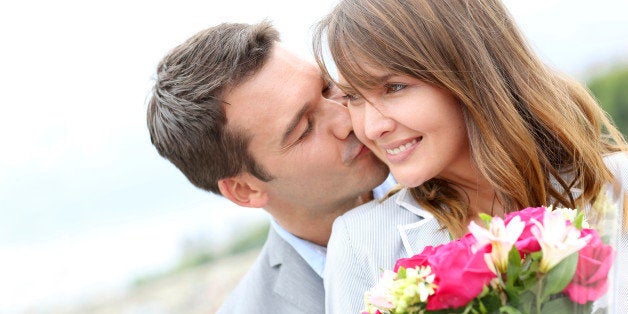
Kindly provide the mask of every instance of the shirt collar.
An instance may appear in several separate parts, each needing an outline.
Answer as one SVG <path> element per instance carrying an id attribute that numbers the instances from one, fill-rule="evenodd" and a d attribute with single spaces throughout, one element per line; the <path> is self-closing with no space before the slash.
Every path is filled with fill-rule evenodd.
<path id="1" fill-rule="evenodd" d="M 326 248 L 305 240 L 297 237 L 286 230 L 278 224 L 275 220 L 271 218 L 271 225 L 280 237 L 293 247 L 297 252 L 322 279 L 325 265 L 326 252 Z"/>
<path id="2" fill-rule="evenodd" d="M 378 186 L 373 189 L 373 198 L 376 199 L 380 199 L 387 195 L 390 190 L 394 188 L 397 184 L 396 180 L 395 179 L 392 174 L 393 173 L 389 173 L 389 174 L 384 182 Z"/>
<path id="3" fill-rule="evenodd" d="M 417 202 L 412 195 L 410 190 L 407 188 L 402 189 L 391 197 L 395 197 L 395 203 L 401 207 L 425 219 L 434 217 L 431 213 L 423 209 Z"/>
<path id="4" fill-rule="evenodd" d="M 323 278 L 326 256 L 326 248 L 297 237 L 286 230 L 282 227 L 271 217 L 271 225 L 280 237 L 293 247 L 297 252 L 320 277 Z M 392 174 L 389 174 L 386 180 L 379 186 L 373 190 L 376 199 L 382 197 L 397 184 Z M 410 199 L 407 203 L 413 203 Z M 413 205 L 407 204 L 411 207 Z"/>

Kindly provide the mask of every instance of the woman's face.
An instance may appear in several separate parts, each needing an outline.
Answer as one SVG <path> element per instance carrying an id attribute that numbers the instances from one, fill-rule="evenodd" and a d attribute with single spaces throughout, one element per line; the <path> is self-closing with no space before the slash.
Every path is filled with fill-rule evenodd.
<path id="1" fill-rule="evenodd" d="M 432 178 L 437 177 L 454 181 L 468 175 L 472 166 L 466 127 L 460 105 L 455 97 L 450 92 L 426 83 L 413 77 L 370 69 L 369 73 L 378 78 L 379 83 L 373 89 L 357 91 L 362 95 L 349 97 L 349 110 L 356 136 L 388 165 L 396 180 L 407 187 L 415 187 Z"/>

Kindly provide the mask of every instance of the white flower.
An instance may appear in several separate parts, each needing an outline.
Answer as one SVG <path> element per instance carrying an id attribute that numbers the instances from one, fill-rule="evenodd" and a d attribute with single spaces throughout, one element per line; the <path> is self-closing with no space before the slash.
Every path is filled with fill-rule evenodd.
<path id="1" fill-rule="evenodd" d="M 470 222 L 469 230 L 478 242 L 474 247 L 475 250 L 490 243 L 492 247 L 491 253 L 487 253 L 490 257 L 485 255 L 485 259 L 490 269 L 496 274 L 505 272 L 507 267 L 509 253 L 515 243 L 523 231 L 525 223 L 521 221 L 520 216 L 515 216 L 506 226 L 502 218 L 498 217 L 494 217 L 490 223 L 488 229 L 481 227 L 474 222 Z"/>
<path id="2" fill-rule="evenodd" d="M 559 207 L 553 210 L 556 212 L 558 212 L 562 214 L 564 218 L 572 222 L 572 224 L 575 220 L 578 214 L 578 210 L 569 208 L 561 207 Z M 589 228 L 589 224 L 585 219 L 582 223 L 582 228 Z"/>
<path id="3" fill-rule="evenodd" d="M 406 312 L 408 307 L 419 302 L 426 302 L 428 297 L 434 294 L 437 287 L 434 283 L 435 275 L 431 273 L 431 268 L 428 266 L 417 266 L 419 267 L 405 269 L 405 276 L 399 277 L 397 273 L 387 270 L 383 272 L 377 285 L 365 293 L 365 300 L 366 308 L 360 313 L 376 313 L 377 310 L 387 313 L 391 311 L 401 313 Z"/>
<path id="4" fill-rule="evenodd" d="M 390 270 L 386 270 L 381 274 L 380 279 L 376 285 L 370 290 L 365 293 L 365 302 L 367 306 L 366 312 L 371 313 L 371 310 L 382 309 L 394 309 L 392 290 L 394 282 L 397 278 L 397 274 Z M 368 305 L 371 305 L 375 307 L 375 309 L 369 307 Z"/>
<path id="5" fill-rule="evenodd" d="M 413 290 L 413 294 L 418 295 L 420 302 L 426 302 L 427 298 L 435 292 L 436 285 L 433 284 L 435 278 L 435 274 L 431 274 L 431 268 L 428 266 L 423 267 L 411 268 L 406 270 L 406 280 L 410 287 L 416 287 L 416 290 Z M 412 295 L 408 296 L 412 298 Z"/>
<path id="6" fill-rule="evenodd" d="M 588 242 L 591 237 L 590 234 L 580 239 L 580 231 L 572 225 L 568 225 L 566 220 L 561 212 L 548 212 L 544 215 L 542 224 L 536 219 L 530 220 L 536 225 L 530 230 L 538 240 L 542 250 L 543 255 L 539 266 L 539 270 L 546 273 L 550 270 L 566 257 L 582 249 Z"/>

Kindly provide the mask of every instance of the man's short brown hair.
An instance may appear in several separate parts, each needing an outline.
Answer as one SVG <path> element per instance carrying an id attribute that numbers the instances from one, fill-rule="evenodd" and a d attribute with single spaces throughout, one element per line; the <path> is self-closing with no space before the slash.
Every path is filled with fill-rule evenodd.
<path id="1" fill-rule="evenodd" d="M 226 91 L 239 85 L 259 71 L 266 61 L 275 42 L 279 41 L 279 35 L 269 22 L 265 21 L 257 24 L 223 23 L 200 32 L 169 52 L 158 65 L 156 81 L 147 109 L 147 120 L 151 141 L 161 155 L 178 167 L 195 186 L 219 194 L 217 183 L 219 179 L 231 177 L 243 172 L 248 172 L 266 182 L 272 178 L 255 161 L 247 149 L 251 137 L 242 130 L 227 127 L 224 106 L 230 105 L 222 100 Z"/>

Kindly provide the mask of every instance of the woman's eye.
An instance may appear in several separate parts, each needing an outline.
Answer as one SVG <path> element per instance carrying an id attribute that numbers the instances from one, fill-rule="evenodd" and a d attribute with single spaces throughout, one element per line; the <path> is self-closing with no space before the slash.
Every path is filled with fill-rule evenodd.
<path id="1" fill-rule="evenodd" d="M 359 99 L 360 98 L 359 94 L 345 94 L 343 97 L 343 99 L 345 99 L 349 101 L 355 101 Z"/>
<path id="2" fill-rule="evenodd" d="M 385 84 L 385 89 L 386 93 L 393 93 L 399 91 L 403 89 L 407 86 L 406 84 L 398 83 L 388 83 L 390 84 Z"/>
<path id="3" fill-rule="evenodd" d="M 346 106 L 359 106 L 364 103 L 364 99 L 362 95 L 358 93 L 352 94 L 346 93 L 343 97 L 344 100 L 346 104 Z"/>

